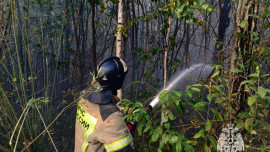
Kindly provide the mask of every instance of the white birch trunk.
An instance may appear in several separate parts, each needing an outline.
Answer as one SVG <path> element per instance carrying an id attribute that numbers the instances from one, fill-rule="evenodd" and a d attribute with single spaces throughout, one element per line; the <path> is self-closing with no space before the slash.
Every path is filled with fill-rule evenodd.
<path id="1" fill-rule="evenodd" d="M 122 0 L 119 0 L 118 7 L 118 20 L 117 29 L 118 33 L 117 31 L 116 44 L 116 55 L 117 57 L 121 57 L 121 51 L 122 47 L 121 43 L 122 35 L 122 28 L 123 18 L 123 14 L 122 10 L 123 10 Z"/>
<path id="2" fill-rule="evenodd" d="M 118 19 L 117 30 L 116 45 L 116 56 L 121 58 L 122 42 L 121 44 L 122 40 L 121 42 L 122 38 L 122 31 L 123 15 L 123 7 L 122 2 L 124 1 L 120 0 L 119 0 L 118 7 Z M 117 95 L 121 100 L 122 93 L 121 89 L 117 90 Z"/>

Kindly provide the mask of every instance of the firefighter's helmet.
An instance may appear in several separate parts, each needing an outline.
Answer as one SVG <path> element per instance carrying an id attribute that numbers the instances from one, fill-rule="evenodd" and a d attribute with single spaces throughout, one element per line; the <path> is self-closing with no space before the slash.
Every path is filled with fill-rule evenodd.
<path id="1" fill-rule="evenodd" d="M 100 88 L 104 89 L 117 90 L 121 88 L 123 84 L 125 77 L 127 73 L 127 67 L 124 61 L 118 57 L 110 57 L 100 62 L 100 63 L 97 68 L 98 73 L 102 73 L 97 77 L 97 81 L 99 82 L 100 86 Z"/>

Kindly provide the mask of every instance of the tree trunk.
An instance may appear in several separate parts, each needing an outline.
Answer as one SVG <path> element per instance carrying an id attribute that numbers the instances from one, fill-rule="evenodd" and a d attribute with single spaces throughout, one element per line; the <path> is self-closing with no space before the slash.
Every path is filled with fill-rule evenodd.
<path id="1" fill-rule="evenodd" d="M 185 42 L 184 47 L 185 47 L 184 52 L 183 54 L 184 58 L 182 66 L 183 67 L 187 66 L 190 59 L 189 58 L 189 50 L 190 36 L 190 25 L 186 23 L 184 23 L 186 34 L 185 38 Z"/>
<path id="2" fill-rule="evenodd" d="M 66 62 L 70 62 L 70 55 L 65 52 L 68 52 L 70 50 L 71 50 L 70 42 L 69 38 L 70 40 L 70 26 L 71 28 L 70 19 L 70 12 L 71 14 L 69 7 L 70 5 L 69 0 L 65 0 L 65 14 L 66 18 L 65 33 L 65 41 L 63 42 L 65 46 L 64 49 L 65 50 L 64 57 L 63 57 Z M 70 75 L 70 66 L 68 66 L 64 68 L 65 72 L 64 71 L 65 76 L 64 74 L 65 78 L 66 76 Z M 67 89 L 68 88 L 70 83 L 68 82 L 70 81 L 66 81 L 64 87 L 65 85 L 65 89 Z"/>
<path id="3" fill-rule="evenodd" d="M 247 107 L 247 93 L 244 92 L 244 87 L 240 85 L 242 81 L 244 81 L 243 77 L 247 76 L 250 72 L 251 68 L 249 65 L 249 61 L 248 61 L 252 54 L 252 49 L 253 43 L 250 42 L 253 38 L 252 34 L 249 32 L 255 32 L 255 27 L 257 19 L 248 15 L 253 14 L 258 14 L 258 0 L 253 1 L 245 0 L 239 0 L 238 2 L 235 23 L 234 33 L 233 50 L 231 55 L 231 59 L 230 68 L 233 69 L 240 69 L 244 70 L 244 71 L 240 73 L 236 73 L 230 72 L 230 79 L 231 89 L 229 95 L 229 99 L 235 103 L 234 108 L 235 106 L 236 114 L 240 112 L 245 110 Z M 240 66 L 236 63 L 240 63 L 246 66 L 244 69 Z M 236 96 L 231 97 L 233 96 L 231 95 L 236 94 Z M 239 33 L 241 33 L 244 35 L 239 35 Z M 246 24 L 242 23 L 246 22 Z"/>
<path id="4" fill-rule="evenodd" d="M 76 57 L 77 67 L 74 68 L 78 68 L 79 74 L 80 75 L 75 78 L 74 77 L 75 82 L 79 83 L 78 82 L 78 79 L 80 84 L 82 81 L 83 74 L 81 66 L 82 64 L 81 54 L 80 47 L 81 49 L 80 44 L 81 44 L 80 41 L 81 41 L 80 36 L 80 29 L 78 29 L 79 26 L 77 25 L 79 21 L 80 20 L 76 20 L 75 15 L 74 2 L 75 1 L 71 0 L 72 17 L 73 28 L 75 40 L 75 42 L 76 46 L 75 44 Z M 73 76 L 77 75 L 74 72 Z M 80 15 L 82 13 L 79 13 L 79 17 Z M 73 70 L 75 71 L 78 69 Z"/>
<path id="5" fill-rule="evenodd" d="M 220 8 L 219 6 L 220 10 L 219 22 L 218 31 L 218 39 L 215 48 L 214 55 L 212 59 L 213 63 L 219 62 L 220 64 L 223 60 L 223 56 L 224 56 L 222 51 L 223 47 L 224 39 L 226 31 L 229 26 L 230 22 L 229 13 L 231 8 L 230 1 L 231 0 L 223 0 L 224 2 L 223 7 L 222 4 L 222 0 L 220 0 L 219 2 Z M 220 59 L 220 61 L 217 60 Z"/>
<path id="6" fill-rule="evenodd" d="M 132 59 L 132 81 L 135 81 L 135 71 L 136 73 L 135 68 L 136 59 L 135 52 L 136 52 L 135 49 L 137 47 L 136 28 L 136 23 L 134 23 L 134 25 L 132 27 L 131 41 L 131 45 Z M 135 6 L 135 0 L 132 0 L 132 20 L 134 21 L 136 19 Z M 134 83 L 131 87 L 131 97 L 134 98 L 134 88 L 135 84 Z"/>
<path id="7" fill-rule="evenodd" d="M 122 39 L 122 31 L 123 15 L 123 1 L 121 0 L 119 0 L 118 7 L 118 19 L 117 30 L 116 45 L 116 56 L 121 58 L 123 55 L 121 51 L 122 49 L 121 41 Z M 117 91 L 117 95 L 120 99 L 122 95 L 122 90 L 120 89 L 118 90 Z"/>
<path id="8" fill-rule="evenodd" d="M 97 73 L 96 68 L 97 70 L 97 63 L 96 59 L 97 61 L 96 54 L 96 36 L 95 21 L 95 2 L 96 1 L 92 0 L 92 44 L 93 42 L 92 47 L 92 65 L 93 63 L 92 71 L 93 69 L 94 73 Z"/>
<path id="9" fill-rule="evenodd" d="M 118 19 L 117 30 L 116 45 L 116 56 L 118 57 L 122 57 L 121 51 L 122 47 L 121 43 L 122 37 L 122 28 L 123 24 L 122 26 L 123 20 L 123 1 L 121 0 L 119 0 L 118 7 Z"/>
<path id="10" fill-rule="evenodd" d="M 170 15 L 168 19 L 168 26 L 167 31 L 165 48 L 164 57 L 164 64 L 163 68 L 164 66 L 163 79 L 163 89 L 165 89 L 167 85 L 167 59 L 168 55 L 169 43 L 170 29 L 172 16 Z M 161 116 L 161 125 L 165 122 L 164 113 L 162 113 Z M 162 107 L 164 106 L 162 103 Z M 166 114 L 166 111 L 165 112 Z"/>

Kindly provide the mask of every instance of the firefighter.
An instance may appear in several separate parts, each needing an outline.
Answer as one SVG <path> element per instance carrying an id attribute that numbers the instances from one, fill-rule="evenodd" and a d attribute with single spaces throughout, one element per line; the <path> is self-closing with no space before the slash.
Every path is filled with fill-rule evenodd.
<path id="1" fill-rule="evenodd" d="M 132 152 L 134 151 L 131 146 L 132 137 L 126 125 L 122 120 L 123 115 L 119 110 L 114 101 L 119 99 L 116 98 L 117 90 L 121 88 L 127 71 L 127 67 L 123 60 L 117 57 L 111 57 L 104 60 L 98 65 L 97 69 L 98 73 L 94 76 L 94 80 L 98 83 L 97 91 L 84 91 L 86 92 L 81 99 L 78 104 L 77 109 L 76 121 L 75 134 L 75 152 L 111 152 L 115 151 L 120 152 Z"/>

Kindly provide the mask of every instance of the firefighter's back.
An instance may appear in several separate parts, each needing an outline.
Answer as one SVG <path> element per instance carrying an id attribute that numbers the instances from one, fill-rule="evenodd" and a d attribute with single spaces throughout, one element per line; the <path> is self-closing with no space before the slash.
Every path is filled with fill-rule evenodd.
<path id="1" fill-rule="evenodd" d="M 75 152 L 80 152 L 78 151 L 87 152 L 94 152 L 115 151 L 119 150 L 129 145 L 132 140 L 132 138 L 125 124 L 122 120 L 123 115 L 118 109 L 117 107 L 112 101 L 108 103 L 104 104 L 98 104 L 91 102 L 91 96 L 86 96 L 80 100 L 77 107 L 76 124 L 75 148 Z"/>

